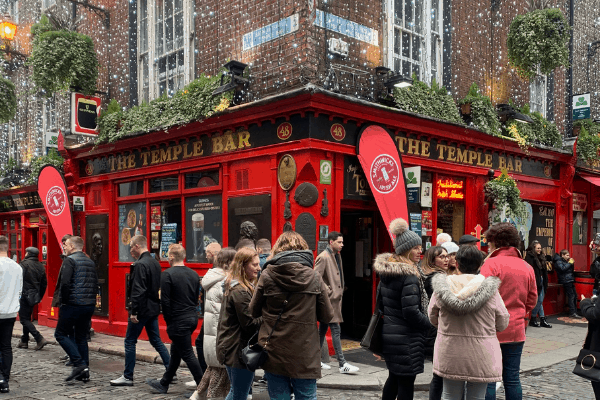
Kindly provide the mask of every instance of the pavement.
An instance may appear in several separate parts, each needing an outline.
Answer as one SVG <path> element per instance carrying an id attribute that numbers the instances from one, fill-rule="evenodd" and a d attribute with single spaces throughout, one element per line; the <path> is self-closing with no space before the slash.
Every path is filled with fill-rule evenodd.
<path id="1" fill-rule="evenodd" d="M 521 364 L 521 372 L 524 373 L 542 369 L 564 361 L 576 358 L 583 344 L 587 330 L 587 320 L 574 319 L 564 316 L 548 317 L 548 321 L 552 324 L 553 328 L 528 328 Z M 318 388 L 329 389 L 367 391 L 381 391 L 388 376 L 388 372 L 383 359 L 363 349 L 354 341 L 344 341 L 344 355 L 348 362 L 360 368 L 359 373 L 351 375 L 339 374 L 337 363 L 333 355 L 330 364 L 332 370 L 322 370 L 323 377 L 317 381 Z M 89 344 L 89 351 L 124 357 L 124 338 L 96 333 Z M 148 341 L 138 339 L 136 356 L 137 360 L 152 363 L 162 364 L 160 358 Z M 432 366 L 431 361 L 426 361 L 424 373 L 418 375 L 415 384 L 415 391 L 428 391 L 432 373 Z M 46 339 L 53 340 L 54 328 L 38 325 L 38 329 Z M 20 337 L 22 330 L 22 325 L 16 322 L 12 337 Z M 256 373 L 257 378 L 262 377 L 263 371 L 259 369 Z M 35 342 L 30 342 L 31 347 L 35 346 Z"/>

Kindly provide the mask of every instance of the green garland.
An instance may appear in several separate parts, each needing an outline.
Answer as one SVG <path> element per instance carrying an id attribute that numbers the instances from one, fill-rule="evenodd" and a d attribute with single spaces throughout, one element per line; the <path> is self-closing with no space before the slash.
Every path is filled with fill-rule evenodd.
<path id="1" fill-rule="evenodd" d="M 201 76 L 187 85 L 184 89 L 179 91 L 171 98 L 164 96 L 147 103 L 123 111 L 116 101 L 112 100 L 106 112 L 102 113 L 98 120 L 99 133 L 96 143 L 113 142 L 127 135 L 132 133 L 153 131 L 187 123 L 191 121 L 207 118 L 217 112 L 225 110 L 230 104 L 232 97 L 231 91 L 218 96 L 212 96 L 213 91 L 220 85 L 220 74 L 211 77 L 201 74 Z"/>
<path id="2" fill-rule="evenodd" d="M 98 75 L 98 62 L 93 42 L 89 36 L 64 30 L 54 31 L 46 18 L 32 28 L 33 38 L 32 53 L 27 63 L 33 67 L 32 79 L 38 87 L 44 90 L 47 95 L 63 90 L 75 89 L 89 95 L 94 94 Z"/>
<path id="3" fill-rule="evenodd" d="M 493 136 L 501 136 L 501 127 L 496 110 L 488 97 L 481 94 L 477 84 L 473 83 L 470 88 L 467 96 L 459 101 L 459 105 L 467 104 L 471 104 L 471 123 L 477 128 Z"/>
<path id="4" fill-rule="evenodd" d="M 30 172 L 29 176 L 26 181 L 26 184 L 36 184 L 39 173 L 42 168 L 47 165 L 51 165 L 63 172 L 63 164 L 64 160 L 57 151 L 56 149 L 50 149 L 47 155 L 38 157 L 32 160 L 30 166 Z"/>
<path id="5" fill-rule="evenodd" d="M 514 217 L 521 218 L 525 216 L 526 208 L 524 203 L 521 198 L 520 190 L 518 189 L 516 181 L 505 172 L 504 170 L 501 175 L 485 184 L 485 192 L 486 198 L 493 200 L 493 203 L 498 210 L 502 210 L 506 207 Z"/>
<path id="6" fill-rule="evenodd" d="M 590 119 L 586 119 L 584 120 L 579 120 L 574 123 L 574 127 L 580 127 L 580 132 L 578 136 L 576 149 L 577 157 L 586 163 L 589 164 L 599 159 L 598 154 L 600 150 L 600 124 L 595 123 Z"/>
<path id="7" fill-rule="evenodd" d="M 449 95 L 445 87 L 440 87 L 434 79 L 430 88 L 426 83 L 417 80 L 416 74 L 413 74 L 413 86 L 405 88 L 396 88 L 393 95 L 396 107 L 402 110 L 424 115 L 438 119 L 464 125 L 455 103 L 451 95 Z"/>
<path id="8" fill-rule="evenodd" d="M 17 107 L 17 101 L 14 84 L 10 80 L 0 77 L 0 123 L 6 123 L 13 119 L 16 113 Z"/>
<path id="9" fill-rule="evenodd" d="M 510 26 L 507 38 L 508 56 L 510 62 L 522 77 L 531 78 L 538 73 L 537 67 L 543 75 L 550 74 L 556 67 L 569 65 L 569 53 L 568 44 L 570 36 L 570 27 L 561 10 L 557 9 L 545 9 L 531 11 L 524 15 L 517 15 Z"/>

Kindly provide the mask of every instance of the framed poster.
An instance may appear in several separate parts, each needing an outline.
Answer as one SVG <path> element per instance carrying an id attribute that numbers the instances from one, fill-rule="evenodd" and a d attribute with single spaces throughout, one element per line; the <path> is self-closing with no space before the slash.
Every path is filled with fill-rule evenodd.
<path id="1" fill-rule="evenodd" d="M 119 238 L 119 261 L 126 262 L 131 262 L 135 261 L 130 252 L 129 242 L 134 235 L 142 235 L 146 236 L 146 202 L 140 202 L 136 203 L 121 204 L 118 206 L 119 210 L 118 228 L 119 230 L 117 237 Z"/>
<path id="2" fill-rule="evenodd" d="M 177 233 L 177 223 L 163 224 L 161 233 L 162 239 L 160 247 L 160 259 L 165 261 L 168 257 L 168 250 L 170 245 L 176 243 Z"/>
<path id="3" fill-rule="evenodd" d="M 161 229 L 161 206 L 159 205 L 152 205 L 151 208 L 151 230 L 153 231 L 157 231 Z"/>
<path id="4" fill-rule="evenodd" d="M 186 237 L 187 262 L 208 262 L 205 252 L 206 246 L 212 242 L 222 243 L 222 194 L 210 195 L 186 198 L 185 203 Z"/>
<path id="5" fill-rule="evenodd" d="M 320 225 L 319 228 L 319 240 L 323 240 L 327 241 L 329 232 L 328 225 Z"/>

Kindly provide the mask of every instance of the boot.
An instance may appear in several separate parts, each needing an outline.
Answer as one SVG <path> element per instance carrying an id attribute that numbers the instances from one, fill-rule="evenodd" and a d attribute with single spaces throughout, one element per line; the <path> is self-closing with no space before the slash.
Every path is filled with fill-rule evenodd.
<path id="1" fill-rule="evenodd" d="M 50 342 L 44 338 L 42 338 L 37 344 L 35 348 L 35 350 L 40 350 L 45 346 L 48 344 L 50 344 Z"/>
<path id="2" fill-rule="evenodd" d="M 540 326 L 543 327 L 548 328 L 552 328 L 552 325 L 548 323 L 545 317 L 540 317 Z"/>
<path id="3" fill-rule="evenodd" d="M 540 327 L 540 325 L 537 320 L 537 317 L 532 317 L 529 322 L 529 326 L 534 327 Z"/>
<path id="4" fill-rule="evenodd" d="M 17 344 L 17 348 L 21 348 L 26 349 L 28 348 L 28 342 L 26 342 L 20 341 L 18 345 Z"/>

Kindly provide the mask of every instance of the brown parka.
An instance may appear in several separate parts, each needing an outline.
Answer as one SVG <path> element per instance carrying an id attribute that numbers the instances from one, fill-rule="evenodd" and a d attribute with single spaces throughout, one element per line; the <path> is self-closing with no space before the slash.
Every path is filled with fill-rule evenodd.
<path id="1" fill-rule="evenodd" d="M 264 346 L 268 337 L 289 293 L 289 299 L 280 321 L 274 330 L 270 341 L 266 347 L 269 355 L 263 367 L 264 371 L 297 379 L 317 379 L 321 377 L 319 337 L 317 327 L 317 321 L 326 323 L 331 320 L 333 312 L 325 284 L 318 273 L 312 269 L 312 251 L 283 251 L 267 262 L 267 268 L 262 272 L 250 306 L 253 318 L 263 317 L 263 322 L 259 332 L 259 343 Z"/>

